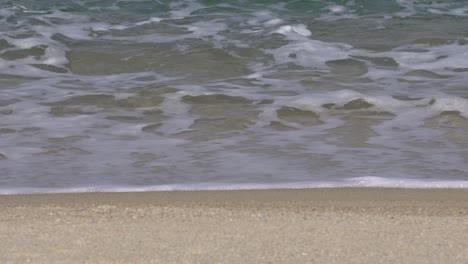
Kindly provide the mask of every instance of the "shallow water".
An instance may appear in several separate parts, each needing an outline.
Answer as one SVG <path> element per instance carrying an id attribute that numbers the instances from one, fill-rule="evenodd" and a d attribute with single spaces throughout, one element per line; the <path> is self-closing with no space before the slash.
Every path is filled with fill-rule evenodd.
<path id="1" fill-rule="evenodd" d="M 468 3 L 464 1 L 388 1 L 385 5 L 370 1 L 120 1 L 12 1 L 0 3 L 0 184 L 2 192 L 78 190 L 237 188 L 307 187 L 359 185 L 363 186 L 468 187 Z"/>

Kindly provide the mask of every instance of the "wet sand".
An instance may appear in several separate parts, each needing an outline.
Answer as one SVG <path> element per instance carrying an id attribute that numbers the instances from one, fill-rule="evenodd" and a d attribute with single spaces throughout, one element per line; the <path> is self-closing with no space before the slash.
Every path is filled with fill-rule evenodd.
<path id="1" fill-rule="evenodd" d="M 227 191 L 186 191 L 131 193 L 38 194 L 26 195 L 0 195 L 0 263 L 251 263 L 468 263 L 468 189 L 393 189 L 371 188 L 328 188 L 322 189 Z"/>

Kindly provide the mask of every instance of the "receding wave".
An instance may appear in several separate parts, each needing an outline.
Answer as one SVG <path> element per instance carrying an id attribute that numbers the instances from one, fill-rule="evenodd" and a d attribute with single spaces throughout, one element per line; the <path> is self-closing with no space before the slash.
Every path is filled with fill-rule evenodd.
<path id="1" fill-rule="evenodd" d="M 468 62 L 466 26 L 468 19 L 468 5 L 462 1 L 431 2 L 425 1 L 390 1 L 377 5 L 364 1 L 292 1 L 287 2 L 209 1 L 83 1 L 12 1 L 0 3 L 0 182 L 4 188 L 0 192 L 111 190 L 138 190 L 218 188 L 309 187 L 369 185 L 404 187 L 466 186 L 468 178 Z"/>

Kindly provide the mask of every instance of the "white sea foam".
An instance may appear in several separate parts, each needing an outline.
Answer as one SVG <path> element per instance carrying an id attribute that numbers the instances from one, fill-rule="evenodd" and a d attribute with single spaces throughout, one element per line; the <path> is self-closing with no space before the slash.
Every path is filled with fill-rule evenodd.
<path id="1" fill-rule="evenodd" d="M 305 67 L 312 67 L 329 68 L 324 65 L 326 61 L 344 59 L 349 58 L 349 54 L 352 47 L 350 45 L 335 43 L 328 43 L 316 40 L 309 40 L 305 41 L 300 41 L 285 45 L 277 49 L 269 51 L 267 52 L 272 54 L 277 62 L 283 64 L 291 62 Z"/>
<path id="2" fill-rule="evenodd" d="M 343 6 L 335 5 L 334 6 L 330 6 L 329 9 L 331 12 L 338 13 L 345 11 L 347 9 Z"/>
<path id="3" fill-rule="evenodd" d="M 443 71 L 443 70 L 452 68 L 463 68 L 468 67 L 468 56 L 466 53 L 466 46 L 457 44 L 450 44 L 446 45 L 441 45 L 433 47 L 430 47 L 426 45 L 413 45 L 404 47 L 388 52 L 383 53 L 382 55 L 387 55 L 395 59 L 401 67 L 413 69 L 419 69 Z M 418 50 L 416 49 L 426 50 L 422 52 L 410 51 L 404 51 L 411 49 Z"/>
<path id="4" fill-rule="evenodd" d="M 265 26 L 269 26 L 268 27 L 277 25 L 283 22 L 283 20 L 278 18 L 274 18 L 276 19 L 267 20 L 269 21 L 264 22 Z"/>
<path id="5" fill-rule="evenodd" d="M 242 184 L 230 183 L 224 184 L 209 183 L 185 185 L 183 184 L 165 185 L 151 186 L 125 186 L 127 187 L 109 185 L 99 186 L 89 186 L 69 188 L 16 188 L 0 189 L 0 194 L 4 195 L 23 194 L 46 193 L 79 193 L 102 192 L 139 192 L 162 191 L 188 191 L 211 190 L 254 190 L 277 189 L 303 189 L 326 188 L 341 188 L 346 187 L 350 188 L 367 187 L 398 188 L 423 189 L 435 188 L 438 189 L 463 189 L 468 188 L 468 181 L 449 181 L 423 180 L 393 179 L 371 176 L 351 178 L 343 182 L 304 182 L 292 183 L 288 182 L 273 184 L 252 183 L 248 184 Z"/>
<path id="6" fill-rule="evenodd" d="M 135 23 L 135 25 L 139 26 L 148 24 L 161 22 L 162 19 L 157 17 L 152 17 L 148 19 L 137 23 Z"/>
<path id="7" fill-rule="evenodd" d="M 312 33 L 308 30 L 306 26 L 302 24 L 297 24 L 299 25 L 288 25 L 282 26 L 273 32 L 273 33 L 277 33 L 282 34 L 287 36 L 288 35 L 293 32 L 302 36 L 306 37 L 311 35 Z"/>

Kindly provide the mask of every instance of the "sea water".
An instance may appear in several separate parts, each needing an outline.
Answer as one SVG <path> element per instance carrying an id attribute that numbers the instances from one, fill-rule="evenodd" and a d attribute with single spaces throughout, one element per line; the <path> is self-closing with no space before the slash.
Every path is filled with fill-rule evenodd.
<path id="1" fill-rule="evenodd" d="M 105 190 L 212 189 L 353 186 L 441 187 L 468 187 L 468 1 L 446 1 L 404 0 L 382 1 L 360 0 L 349 1 L 301 0 L 286 1 L 206 0 L 161 1 L 151 0 L 13 0 L 0 2 L 0 188 L 2 193 Z"/>

